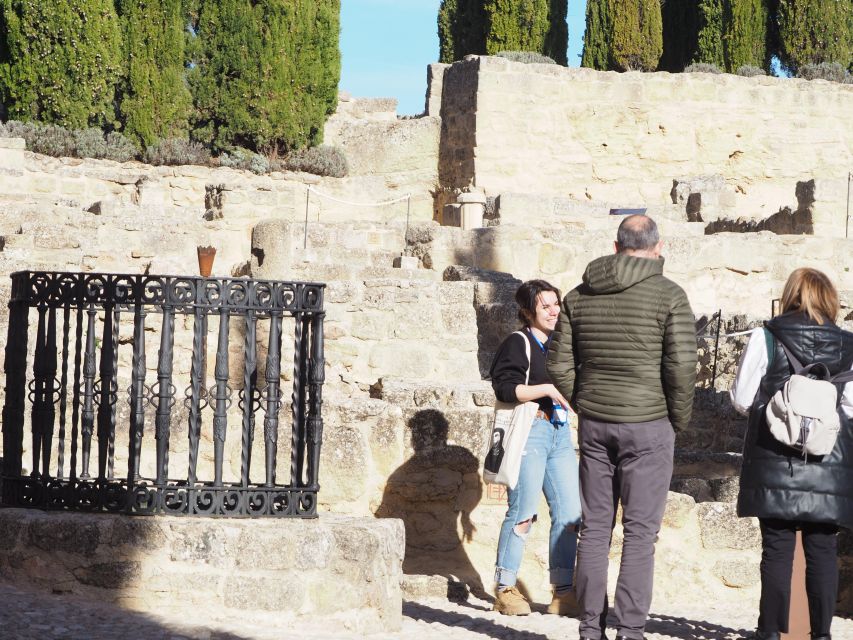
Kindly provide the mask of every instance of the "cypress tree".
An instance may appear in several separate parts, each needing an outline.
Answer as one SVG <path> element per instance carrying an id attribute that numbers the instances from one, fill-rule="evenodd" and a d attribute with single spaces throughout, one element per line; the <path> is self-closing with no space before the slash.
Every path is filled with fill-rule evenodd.
<path id="1" fill-rule="evenodd" d="M 699 5 L 700 26 L 697 41 L 697 52 L 693 62 L 713 64 L 721 69 L 725 69 L 725 58 L 723 45 L 724 27 L 724 11 L 723 0 L 700 0 Z"/>
<path id="2" fill-rule="evenodd" d="M 681 72 L 696 56 L 698 44 L 698 35 L 700 23 L 699 5 L 698 0 L 663 0 L 661 5 L 663 29 L 663 52 L 659 67 L 660 71 Z"/>
<path id="3" fill-rule="evenodd" d="M 486 54 L 486 16 L 484 6 L 484 0 L 442 0 L 439 10 L 438 19 L 438 27 L 440 47 L 440 62 L 449 63 L 462 59 L 466 55 L 472 54 L 481 55 Z"/>
<path id="4" fill-rule="evenodd" d="M 161 138 L 187 137 L 192 103 L 184 78 L 185 70 L 185 31 L 186 17 L 182 9 L 182 0 L 119 0 L 118 6 L 124 37 L 125 77 L 120 89 L 119 104 L 125 127 L 124 134 L 146 147 Z"/>
<path id="5" fill-rule="evenodd" d="M 617 70 L 635 70 L 652 71 L 657 69 L 663 50 L 661 10 L 659 0 L 613 0 L 613 19 L 611 47 L 611 66 Z"/>
<path id="6" fill-rule="evenodd" d="M 189 76 L 197 114 L 193 136 L 222 149 L 239 146 L 261 151 L 284 151 L 321 142 L 324 118 L 335 109 L 340 71 L 339 34 L 340 0 L 201 0 L 196 28 L 196 63 Z"/>
<path id="7" fill-rule="evenodd" d="M 768 28 L 768 8 L 765 0 L 728 0 L 725 9 L 725 19 L 724 54 L 726 71 L 735 72 L 744 64 L 768 69 L 770 60 L 767 54 Z"/>
<path id="8" fill-rule="evenodd" d="M 568 36 L 566 22 L 567 4 L 566 0 L 485 0 L 486 30 L 486 51 L 491 54 L 503 51 L 531 51 L 547 55 L 560 64 L 567 65 L 567 40 Z"/>
<path id="9" fill-rule="evenodd" d="M 114 123 L 115 86 L 120 74 L 120 33 L 113 0 L 53 0 L 49 2 L 35 2 L 23 0 L 0 0 L 0 23 L 4 31 L 5 42 L 0 51 L 0 93 L 7 118 L 55 123 L 75 128 L 110 125 Z"/>
<path id="10" fill-rule="evenodd" d="M 778 0 L 778 10 L 776 18 L 778 22 L 779 49 L 778 53 L 782 63 L 790 72 L 795 73 L 802 65 L 810 63 L 836 62 L 847 68 L 853 60 L 853 2 L 849 0 Z"/>
<path id="11" fill-rule="evenodd" d="M 567 0 L 442 0 L 438 13 L 439 57 L 441 62 L 449 63 L 471 54 L 492 54 L 502 51 L 533 51 L 550 57 L 560 64 L 567 65 L 568 30 L 566 22 Z"/>
<path id="12" fill-rule="evenodd" d="M 612 0 L 587 0 L 585 30 L 581 66 L 601 70 L 610 70 L 610 52 L 613 16 Z"/>

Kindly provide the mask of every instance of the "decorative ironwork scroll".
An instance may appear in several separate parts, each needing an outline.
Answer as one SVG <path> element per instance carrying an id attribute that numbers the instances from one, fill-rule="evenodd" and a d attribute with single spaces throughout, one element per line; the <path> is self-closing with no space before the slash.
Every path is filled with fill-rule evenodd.
<path id="1" fill-rule="evenodd" d="M 262 517 L 316 517 L 322 419 L 324 284 L 227 278 L 24 271 L 13 274 L 5 364 L 7 387 L 2 416 L 4 457 L 2 501 L 5 506 L 141 514 Z M 284 394 L 282 372 L 283 345 L 294 346 L 292 388 L 287 391 L 293 421 L 280 420 Z M 290 455 L 289 477 L 279 480 L 275 465 L 280 455 Z M 212 387 L 207 385 L 209 325 L 211 333 Z M 32 435 L 31 455 L 24 457 L 26 432 Z M 149 370 L 145 355 L 155 348 L 157 359 Z M 263 456 L 254 456 L 257 470 L 253 473 L 253 448 L 263 445 Z M 264 430 L 255 435 L 256 420 L 262 412 Z M 177 403 L 178 387 L 184 388 L 185 401 Z M 161 317 L 156 323 L 148 319 L 153 313 Z M 186 471 L 186 477 L 175 477 L 178 469 Z"/>

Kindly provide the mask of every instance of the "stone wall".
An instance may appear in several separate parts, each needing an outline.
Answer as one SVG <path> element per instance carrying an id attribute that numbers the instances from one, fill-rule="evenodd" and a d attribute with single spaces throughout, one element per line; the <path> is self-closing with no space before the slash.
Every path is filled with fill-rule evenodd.
<path id="1" fill-rule="evenodd" d="M 702 224 L 670 221 L 658 217 L 664 242 L 665 274 L 686 289 L 696 315 L 709 314 L 721 309 L 727 318 L 741 313 L 757 318 L 769 318 L 772 299 L 779 298 L 787 276 L 796 267 L 813 266 L 826 272 L 842 292 L 843 307 L 853 307 L 853 279 L 848 258 L 852 244 L 849 240 L 808 236 L 776 235 L 767 231 L 747 234 L 723 233 L 708 236 L 702 235 Z M 591 214 L 583 218 L 577 217 L 563 224 L 553 226 L 510 224 L 465 231 L 428 222 L 410 229 L 410 252 L 439 272 L 451 265 L 458 264 L 510 273 L 522 280 L 542 276 L 565 291 L 580 283 L 586 265 L 595 258 L 612 252 L 619 217 Z"/>
<path id="2" fill-rule="evenodd" d="M 589 69 L 515 63 L 501 58 L 472 56 L 447 68 L 435 66 L 429 77 L 434 79 L 428 102 L 440 91 L 442 96 L 441 187 L 461 189 L 473 185 L 493 196 L 508 192 L 560 195 L 582 201 L 592 200 L 618 207 L 657 205 L 677 201 L 673 182 L 703 176 L 721 176 L 724 185 L 702 213 L 706 222 L 720 217 L 766 218 L 785 207 L 798 208 L 797 184 L 815 179 L 813 214 L 816 233 L 843 237 L 846 223 L 848 173 L 853 169 L 853 86 L 827 82 L 767 77 L 744 78 L 733 75 L 599 72 Z"/>
<path id="3" fill-rule="evenodd" d="M 142 517 L 5 509 L 0 514 L 0 576 L 7 580 L 32 585 L 49 592 L 73 594 L 143 612 L 188 607 L 214 608 L 237 618 L 265 619 L 268 624 L 283 628 L 296 625 L 308 632 L 336 625 L 359 633 L 399 630 L 402 621 L 401 570 L 404 529 L 399 521 L 323 515 L 319 520 L 272 520 Z"/>

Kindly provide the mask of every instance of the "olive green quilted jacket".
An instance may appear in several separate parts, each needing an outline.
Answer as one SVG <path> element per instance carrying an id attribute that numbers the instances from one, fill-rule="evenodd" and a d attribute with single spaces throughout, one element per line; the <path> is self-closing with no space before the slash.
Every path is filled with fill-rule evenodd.
<path id="1" fill-rule="evenodd" d="M 626 423 L 650 421 L 668 416 L 675 430 L 685 429 L 690 421 L 696 376 L 697 354 L 693 314 L 685 292 L 676 284 L 662 275 L 664 260 L 616 254 L 596 259 L 587 266 L 582 283 L 565 296 L 558 324 L 552 335 L 548 353 L 547 367 L 551 380 L 579 413 L 604 421 Z"/>

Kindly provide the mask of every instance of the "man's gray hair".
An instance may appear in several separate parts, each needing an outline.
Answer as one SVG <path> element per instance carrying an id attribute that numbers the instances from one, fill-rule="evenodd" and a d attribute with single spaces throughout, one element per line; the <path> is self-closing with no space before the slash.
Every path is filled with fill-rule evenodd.
<path id="1" fill-rule="evenodd" d="M 658 229 L 654 220 L 646 215 L 630 215 L 624 219 L 618 227 L 617 236 L 617 241 L 620 251 L 631 250 L 635 250 L 640 251 L 653 249 L 660 240 Z"/>

